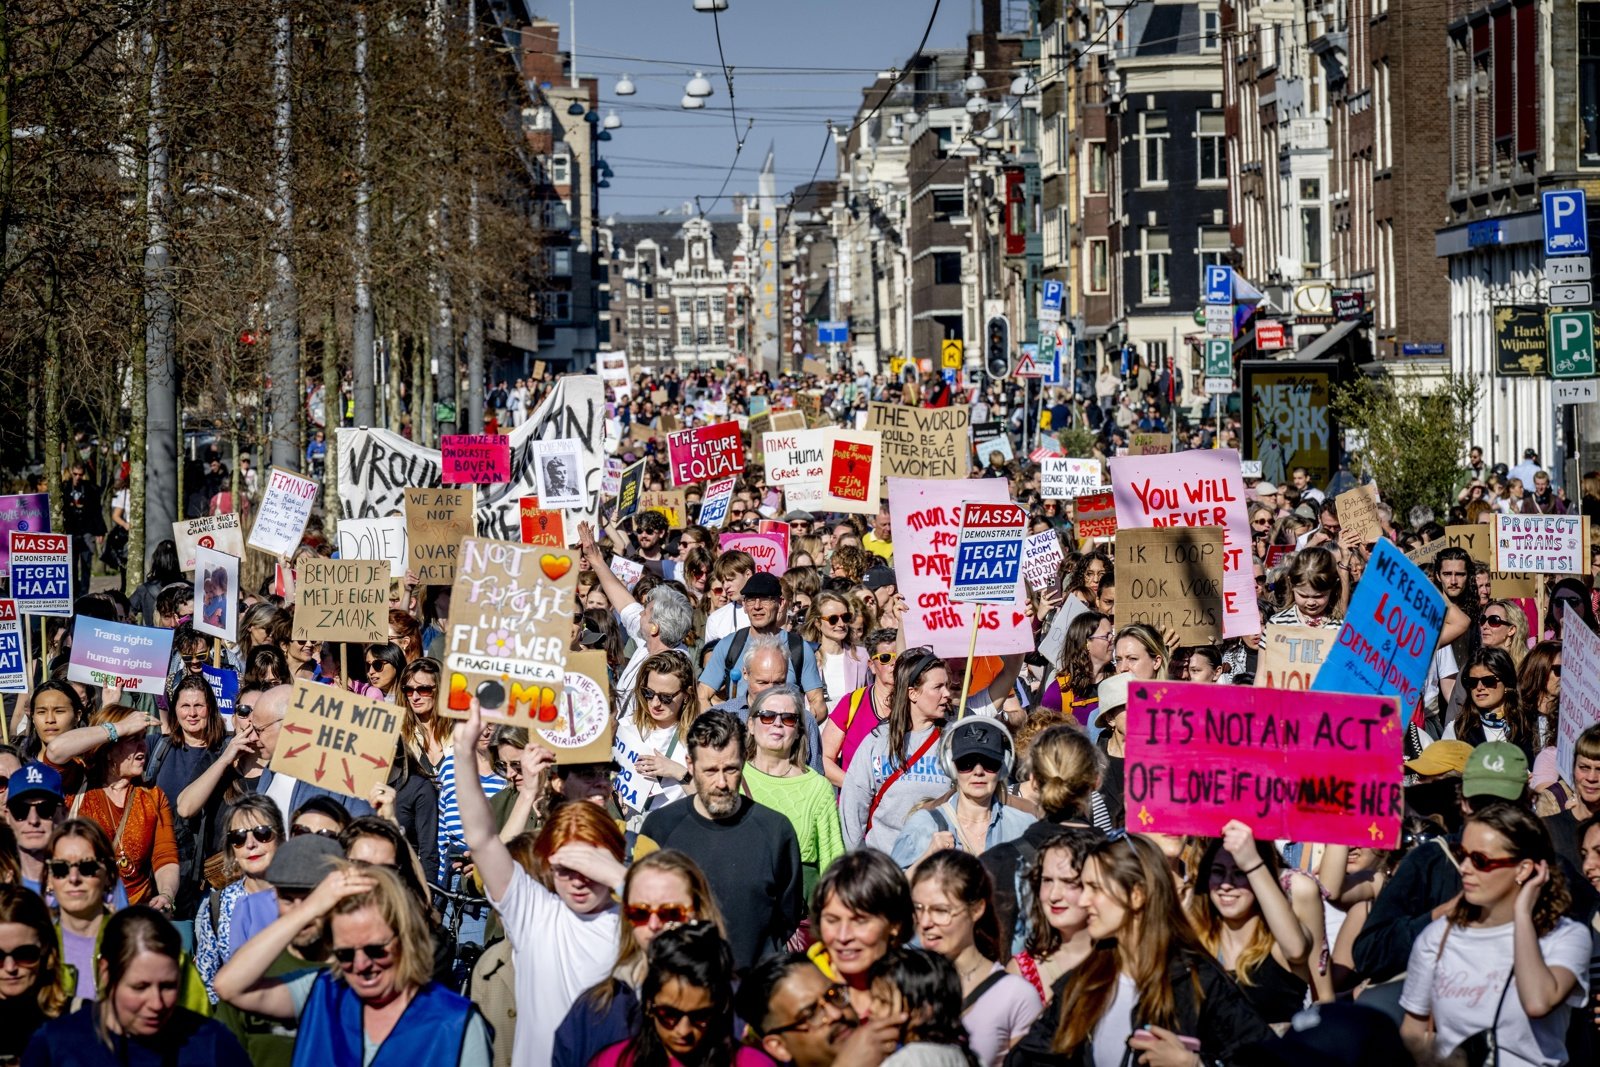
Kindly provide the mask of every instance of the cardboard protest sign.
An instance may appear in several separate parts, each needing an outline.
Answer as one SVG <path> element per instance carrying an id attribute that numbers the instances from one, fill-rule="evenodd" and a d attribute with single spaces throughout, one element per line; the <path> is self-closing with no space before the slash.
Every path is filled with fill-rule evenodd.
<path id="1" fill-rule="evenodd" d="M 1046 530 L 1027 537 L 1023 545 L 1022 576 L 1029 588 L 1035 592 L 1055 591 L 1058 584 L 1060 565 L 1065 557 L 1059 535 L 1053 530 Z"/>
<path id="2" fill-rule="evenodd" d="M 964 502 L 1010 503 L 1008 484 L 1000 479 L 961 481 L 892 478 L 888 479 L 891 528 L 898 588 L 909 606 L 902 618 L 901 627 L 906 647 L 929 645 L 941 656 L 966 657 L 973 612 L 979 614 L 979 650 L 994 655 L 1032 651 L 1035 644 L 1020 595 L 1013 604 L 978 606 L 952 601 L 949 591 Z"/>
<path id="3" fill-rule="evenodd" d="M 1136 457 L 1154 455 L 1171 454 L 1171 434 L 1160 433 L 1134 432 L 1129 435 L 1128 455 Z"/>
<path id="4" fill-rule="evenodd" d="M 1222 623 L 1222 530 L 1215 527 L 1168 527 L 1155 529 L 1120 529 L 1116 535 L 1117 589 L 1117 617 L 1119 625 L 1143 621 L 1160 634 L 1170 629 L 1178 634 L 1178 647 L 1210 644 L 1219 637 Z"/>
<path id="5" fill-rule="evenodd" d="M 542 705 L 532 727 L 535 740 L 554 751 L 557 764 L 604 763 L 610 759 L 616 720 L 612 712 L 606 657 L 603 651 L 587 650 L 579 652 L 568 652 L 561 698 L 553 705 Z"/>
<path id="6" fill-rule="evenodd" d="M 189 572 L 195 570 L 195 551 L 197 547 L 204 547 L 242 558 L 244 554 L 244 544 L 240 516 L 235 513 L 177 521 L 172 524 L 174 542 L 178 553 L 180 569 Z"/>
<path id="7" fill-rule="evenodd" d="M 1209 684 L 1137 681 L 1130 687 L 1126 728 L 1125 797 L 1129 830 L 1177 835 L 1219 836 L 1227 822 L 1236 818 L 1248 824 L 1259 841 L 1278 839 L 1386 849 L 1398 847 L 1403 806 L 1401 775 L 1402 715 L 1394 698 L 1330 693 L 1313 701 L 1289 691 Z"/>
<path id="8" fill-rule="evenodd" d="M 1022 544 L 1028 524 L 1027 510 L 1016 504 L 965 503 L 962 508 L 950 592 L 952 602 L 1012 604 L 1018 599 L 1022 557 Z"/>
<path id="9" fill-rule="evenodd" d="M 1117 531 L 1114 495 L 1111 491 L 1079 496 L 1074 501 L 1075 531 L 1077 537 L 1081 539 L 1113 537 Z"/>
<path id="10" fill-rule="evenodd" d="M 1300 625 L 1267 623 L 1261 641 L 1254 684 L 1260 687 L 1302 692 L 1310 690 L 1320 667 L 1337 640 L 1338 632 L 1328 627 L 1313 627 Z"/>
<path id="11" fill-rule="evenodd" d="M 969 439 L 970 409 L 966 405 L 925 409 L 906 405 L 873 402 L 868 405 L 867 430 L 880 433 L 883 447 L 882 469 L 885 476 L 912 479 L 958 479 L 967 477 L 970 463 Z"/>
<path id="12" fill-rule="evenodd" d="M 564 513 L 560 510 L 540 508 L 538 497 L 523 497 L 520 503 L 521 539 L 522 544 L 564 548 L 569 543 L 565 532 Z"/>
<path id="13" fill-rule="evenodd" d="M 319 558 L 303 560 L 297 574 L 293 635 L 294 639 L 341 642 L 384 643 L 388 637 L 388 601 L 391 581 L 387 563 L 381 561 L 331 560 Z"/>
<path id="14" fill-rule="evenodd" d="M 405 711 L 398 706 L 331 686 L 296 679 L 278 742 L 269 765 L 273 772 L 365 801 L 374 786 L 385 783 L 395 754 Z"/>
<path id="15" fill-rule="evenodd" d="M 1335 648 L 1330 650 L 1311 687 L 1318 693 L 1365 693 L 1397 697 L 1406 723 L 1419 714 L 1423 688 L 1445 615 L 1444 598 L 1422 572 L 1388 540 L 1377 541 L 1360 582 L 1356 583 Z"/>
<path id="16" fill-rule="evenodd" d="M 750 463 L 764 465 L 763 441 L 766 433 L 771 432 L 771 413 L 764 409 L 760 413 L 752 412 L 747 421 L 746 430 L 750 444 Z"/>
<path id="17" fill-rule="evenodd" d="M 266 489 L 247 542 L 248 546 L 278 557 L 287 557 L 293 554 L 299 543 L 313 508 L 319 489 L 317 481 L 278 467 L 272 467 Z"/>
<path id="18" fill-rule="evenodd" d="M 1569 782 L 1574 780 L 1575 747 L 1578 736 L 1586 729 L 1600 721 L 1600 639 L 1587 626 L 1578 612 L 1569 605 L 1562 604 L 1563 638 L 1561 652 L 1563 670 L 1560 690 L 1556 747 L 1558 763 L 1563 779 Z"/>
<path id="19" fill-rule="evenodd" d="M 1582 517 L 1577 515 L 1514 514 L 1510 515 L 1496 514 L 1494 524 L 1495 570 L 1502 572 L 1522 572 L 1536 574 L 1582 575 L 1587 573 L 1588 551 L 1583 538 Z"/>
<path id="20" fill-rule="evenodd" d="M 8 534 L 10 554 L 10 590 L 20 613 L 69 618 L 72 614 L 71 544 L 69 534 L 33 533 L 13 530 Z"/>
<path id="21" fill-rule="evenodd" d="M 474 489 L 408 488 L 403 500 L 408 542 L 408 570 L 416 575 L 419 585 L 445 585 L 454 582 L 462 539 L 475 533 Z"/>
<path id="22" fill-rule="evenodd" d="M 669 433 L 667 439 L 671 485 L 678 487 L 743 473 L 745 465 L 743 438 L 737 423 L 725 422 Z"/>
<path id="23" fill-rule="evenodd" d="M 765 475 L 768 485 L 782 485 L 795 482 L 822 482 L 827 476 L 829 450 L 827 432 L 822 430 L 769 432 L 763 439 L 763 458 Z"/>
<path id="24" fill-rule="evenodd" d="M 193 627 L 200 632 L 231 642 L 236 639 L 239 598 L 239 557 L 205 548 L 196 548 Z M 385 620 L 385 639 L 387 631 Z"/>
<path id="25" fill-rule="evenodd" d="M 770 412 L 770 432 L 802 431 L 807 428 L 806 420 L 804 414 L 798 411 L 790 409 Z"/>
<path id="26" fill-rule="evenodd" d="M 822 511 L 875 514 L 879 509 L 879 497 L 882 472 L 882 435 L 866 431 L 844 430 L 825 431 L 829 448 L 823 499 L 819 505 Z"/>
<path id="27" fill-rule="evenodd" d="M 1069 500 L 1096 490 L 1105 484 L 1100 461 L 1096 459 L 1077 459 L 1061 457 L 1045 457 L 1040 464 L 1040 491 L 1043 498 L 1049 500 Z"/>
<path id="28" fill-rule="evenodd" d="M 115 686 L 125 691 L 163 695 L 171 660 L 174 631 L 98 620 L 85 616 L 75 618 L 68 672 L 68 680 L 101 687 Z"/>
<path id="29" fill-rule="evenodd" d="M 720 550 L 724 552 L 736 550 L 746 552 L 752 557 L 757 572 L 781 576 L 788 570 L 788 559 L 783 540 L 772 534 L 756 532 L 723 533 L 719 538 Z"/>
<path id="30" fill-rule="evenodd" d="M 9 571 L 9 532 L 40 533 L 50 531 L 50 514 L 49 495 L 45 493 L 32 494 L 0 495 L 0 576 L 8 575 Z"/>
<path id="31" fill-rule="evenodd" d="M 1352 530 L 1364 545 L 1372 544 L 1383 536 L 1382 524 L 1377 511 L 1378 497 L 1376 486 L 1368 484 L 1359 486 L 1338 495 L 1335 499 L 1336 514 L 1342 530 Z"/>
<path id="32" fill-rule="evenodd" d="M 463 542 L 461 564 L 452 592 L 445 669 L 448 679 L 448 698 L 438 706 L 447 717 L 464 718 L 476 696 L 487 720 L 529 727 L 549 708 L 559 707 L 576 603 L 577 554 L 571 552 L 470 537 Z"/>
<path id="33" fill-rule="evenodd" d="M 615 457 L 607 457 L 605 461 L 605 467 L 602 479 L 602 494 L 605 499 L 615 500 L 620 490 L 621 476 L 623 467 L 621 460 Z"/>
<path id="34" fill-rule="evenodd" d="M 584 482 L 581 476 L 581 448 L 574 438 L 536 441 L 534 449 L 538 487 L 537 495 L 547 508 L 578 508 L 583 506 L 585 499 Z"/>
<path id="35" fill-rule="evenodd" d="M 511 478 L 511 444 L 509 436 L 500 434 L 458 434 L 441 436 L 442 477 L 445 482 L 456 484 L 492 484 L 509 482 Z"/>
<path id="36" fill-rule="evenodd" d="M 21 627 L 21 616 L 13 599 L 0 599 L 0 693 L 20 693 L 28 690 L 28 676 L 25 649 Z"/>
<path id="37" fill-rule="evenodd" d="M 681 489 L 645 492 L 640 495 L 640 511 L 658 511 L 667 518 L 669 527 L 675 529 L 682 529 L 687 524 L 687 499 L 685 491 Z"/>
<path id="38" fill-rule="evenodd" d="M 731 477 L 708 484 L 702 499 L 698 520 L 698 524 L 712 530 L 718 529 L 725 523 L 731 499 L 737 481 L 737 477 Z"/>
<path id="39" fill-rule="evenodd" d="M 643 491 L 643 483 L 646 461 L 640 460 L 621 471 L 619 488 L 616 500 L 618 518 L 625 518 L 634 514 L 639 508 L 640 497 Z"/>
<path id="40" fill-rule="evenodd" d="M 409 563 L 409 548 L 405 515 L 394 515 L 375 519 L 350 519 L 340 522 L 337 531 L 338 558 L 388 562 L 391 578 L 400 579 L 405 577 Z"/>
<path id="41" fill-rule="evenodd" d="M 1237 452 L 1227 449 L 1199 450 L 1173 454 L 1122 457 L 1110 459 L 1118 529 L 1184 526 L 1199 527 L 1221 526 L 1224 530 L 1223 559 L 1224 637 L 1240 637 L 1259 632 L 1261 623 L 1255 593 L 1250 555 L 1251 537 L 1244 501 L 1245 497 Z"/>
<path id="42" fill-rule="evenodd" d="M 210 687 L 217 701 L 219 713 L 225 716 L 232 716 L 236 710 L 239 688 L 239 676 L 237 672 L 226 668 L 213 667 L 205 663 L 202 667 L 202 675 Z"/>

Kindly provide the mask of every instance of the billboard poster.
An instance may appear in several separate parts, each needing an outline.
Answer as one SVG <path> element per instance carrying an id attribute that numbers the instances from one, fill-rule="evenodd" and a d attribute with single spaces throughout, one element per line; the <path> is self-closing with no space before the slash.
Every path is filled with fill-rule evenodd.
<path id="1" fill-rule="evenodd" d="M 1298 365 L 1276 361 L 1245 361 L 1241 364 L 1243 380 L 1243 459 L 1260 461 L 1262 479 L 1275 484 L 1284 484 L 1295 467 L 1306 467 L 1313 486 L 1326 486 L 1337 469 L 1337 430 L 1332 410 L 1332 390 L 1337 369 L 1332 363 Z"/>

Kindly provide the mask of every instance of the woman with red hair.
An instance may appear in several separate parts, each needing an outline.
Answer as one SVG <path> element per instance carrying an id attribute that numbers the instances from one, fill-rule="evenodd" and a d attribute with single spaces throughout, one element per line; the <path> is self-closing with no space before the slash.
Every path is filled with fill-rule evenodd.
<path id="1" fill-rule="evenodd" d="M 458 806 L 465 839 L 489 898 L 501 918 L 512 949 L 517 1017 L 513 1063 L 548 1063 L 552 1058 L 553 1034 L 579 995 L 608 975 L 620 926 L 612 892 L 624 881 L 625 839 L 614 821 L 596 805 L 568 803 L 553 810 L 536 840 L 537 874 L 526 873 L 500 840 L 495 820 L 477 777 L 469 774 L 458 781 Z M 470 762 L 481 728 L 480 706 L 474 698 L 468 718 L 456 726 L 453 741 L 457 764 Z"/>

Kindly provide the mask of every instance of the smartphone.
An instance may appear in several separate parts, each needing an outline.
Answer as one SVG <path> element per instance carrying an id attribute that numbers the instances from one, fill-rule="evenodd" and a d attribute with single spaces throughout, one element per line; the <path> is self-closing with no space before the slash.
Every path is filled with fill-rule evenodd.
<path id="1" fill-rule="evenodd" d="M 1201 1043 L 1199 1038 L 1187 1035 L 1175 1035 L 1180 1044 L 1188 1051 L 1198 1054 L 1201 1048 Z M 1149 1036 L 1153 1038 L 1155 1036 L 1146 1028 L 1142 1028 L 1135 1033 Z"/>

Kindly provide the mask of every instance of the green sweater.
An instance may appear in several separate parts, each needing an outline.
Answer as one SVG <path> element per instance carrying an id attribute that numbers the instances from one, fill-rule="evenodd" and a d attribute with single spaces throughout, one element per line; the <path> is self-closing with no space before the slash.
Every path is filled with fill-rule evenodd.
<path id="1" fill-rule="evenodd" d="M 819 874 L 844 852 L 836 795 L 833 787 L 824 776 L 808 768 L 802 774 L 789 777 L 775 777 L 758 770 L 752 763 L 745 763 L 744 778 L 754 801 L 789 818 L 797 836 L 804 872 L 806 899 L 810 900 L 810 893 Z"/>

